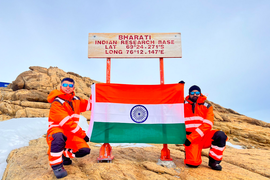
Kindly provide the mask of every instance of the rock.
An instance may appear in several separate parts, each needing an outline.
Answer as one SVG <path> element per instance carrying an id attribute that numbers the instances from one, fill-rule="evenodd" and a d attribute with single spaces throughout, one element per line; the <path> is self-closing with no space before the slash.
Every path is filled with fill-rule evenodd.
<path id="1" fill-rule="evenodd" d="M 44 117 L 44 115 L 48 114 L 47 111 L 43 111 L 38 109 L 49 109 L 50 105 L 47 101 L 47 97 L 52 90 L 60 88 L 61 79 L 65 77 L 72 77 L 75 81 L 75 91 L 76 95 L 83 99 L 88 99 L 91 94 L 91 85 L 94 83 L 100 83 L 87 77 L 83 77 L 73 72 L 66 72 L 56 67 L 51 67 L 47 68 L 36 66 L 29 67 L 30 71 L 26 71 L 18 75 L 15 81 L 14 81 L 6 88 L 0 88 L 0 110 L 2 113 L 0 119 L 4 120 L 16 117 Z M 31 108 L 37 109 L 41 112 L 39 113 L 30 114 L 35 111 L 24 110 L 27 108 Z"/>
<path id="2" fill-rule="evenodd" d="M 15 115 L 15 118 L 20 118 L 27 117 L 25 109 L 21 109 L 23 110 L 18 110 Z"/>
<path id="3" fill-rule="evenodd" d="M 238 138 L 234 137 L 233 140 L 233 141 L 238 142 L 240 142 Z"/>
<path id="4" fill-rule="evenodd" d="M 176 168 L 176 166 L 174 162 L 172 161 L 162 161 L 160 158 L 157 163 L 157 165 L 164 167 L 171 168 Z"/>
<path id="5" fill-rule="evenodd" d="M 37 66 L 30 66 L 29 69 L 35 71 L 41 72 L 42 73 L 47 74 L 48 69 L 43 67 Z"/>
<path id="6" fill-rule="evenodd" d="M 80 114 L 82 115 L 88 120 L 86 121 L 90 121 L 91 117 L 91 111 L 86 111 Z"/>
<path id="7" fill-rule="evenodd" d="M 10 89 L 4 88 L 0 88 L 0 101 L 7 100 L 11 100 L 12 93 L 13 94 L 15 93 Z"/>
<path id="8" fill-rule="evenodd" d="M 7 115 L 3 114 L 1 114 L 0 117 L 0 121 L 3 121 L 11 119 L 11 117 Z"/>
<path id="9" fill-rule="evenodd" d="M 207 155 L 209 150 L 203 150 L 202 163 L 198 168 L 190 168 L 184 165 L 184 153 L 181 147 L 173 145 L 168 145 L 171 152 L 171 156 L 177 168 L 169 168 L 160 166 L 156 164 L 163 146 L 161 145 L 153 145 L 152 147 L 138 148 L 139 147 L 128 148 L 114 147 L 112 152 L 115 157 L 112 163 L 97 163 L 97 159 L 100 147 L 94 146 L 98 144 L 90 142 L 91 154 L 81 158 L 74 158 L 71 166 L 64 166 L 68 173 L 68 176 L 62 179 L 93 179 L 97 180 L 106 179 L 113 179 L 117 180 L 130 179 L 142 180 L 163 179 L 165 180 L 170 179 L 185 179 L 189 180 L 196 179 L 200 180 L 209 179 L 257 179 L 262 180 L 270 178 L 269 170 L 270 166 L 270 151 L 254 149 L 242 149 L 226 148 L 221 164 L 223 168 L 222 171 L 214 171 L 208 167 L 208 159 Z M 30 141 L 29 146 L 23 147 L 12 151 L 8 157 L 7 162 L 8 164 L 4 174 L 2 180 L 22 180 L 26 179 L 41 180 L 56 179 L 48 163 L 47 148 L 47 144 L 45 138 L 40 138 L 36 140 Z"/>
<path id="10" fill-rule="evenodd" d="M 8 102 L 3 102 L 1 103 L 0 104 L 0 110 L 2 113 L 3 114 L 15 115 L 15 105 L 7 103 Z"/>
<path id="11" fill-rule="evenodd" d="M 48 103 L 36 102 L 25 101 L 22 101 L 21 104 L 21 106 L 26 107 L 36 108 L 43 109 L 50 109 L 50 105 L 52 104 Z"/>
<path id="12" fill-rule="evenodd" d="M 41 92 L 37 90 L 32 90 L 32 91 L 24 89 L 20 89 L 22 90 L 18 90 L 15 92 L 14 93 L 11 98 L 12 101 L 18 101 L 16 100 L 25 101 L 42 102 L 47 102 L 47 98 L 48 94 Z"/>
<path id="13" fill-rule="evenodd" d="M 217 111 L 214 111 L 214 118 L 218 121 L 223 121 L 223 119 Z"/>
<path id="14" fill-rule="evenodd" d="M 25 110 L 26 116 L 31 118 L 32 117 L 48 117 L 49 113 L 49 109 L 44 109 L 30 108 L 26 108 Z"/>

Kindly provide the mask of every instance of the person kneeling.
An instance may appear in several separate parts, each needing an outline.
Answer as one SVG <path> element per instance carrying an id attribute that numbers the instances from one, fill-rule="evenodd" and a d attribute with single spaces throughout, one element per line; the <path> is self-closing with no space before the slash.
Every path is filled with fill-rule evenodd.
<path id="1" fill-rule="evenodd" d="M 208 165 L 215 170 L 222 170 L 220 163 L 222 159 L 226 144 L 227 137 L 225 133 L 221 131 L 213 130 L 212 129 L 213 124 L 214 120 L 213 108 L 210 104 L 206 103 L 206 96 L 201 94 L 201 89 L 195 85 L 189 88 L 189 96 L 186 97 L 184 107 L 185 118 L 186 132 L 187 134 L 185 144 L 184 143 L 185 149 L 185 158 L 184 162 L 187 166 L 192 167 L 198 167 L 202 161 L 201 156 L 201 152 L 203 148 L 210 148 L 209 155 L 209 161 Z"/>
<path id="2" fill-rule="evenodd" d="M 89 100 L 81 99 L 75 95 L 74 88 L 75 83 L 73 79 L 69 78 L 64 78 L 61 82 L 60 90 L 53 90 L 49 95 L 47 99 L 51 106 L 48 119 L 49 125 L 46 139 L 49 147 L 48 151 L 49 159 L 49 163 L 52 168 L 54 173 L 57 178 L 61 178 L 67 176 L 67 172 L 62 165 L 68 165 L 72 164 L 71 158 L 77 157 L 82 157 L 90 153 L 90 148 L 87 142 L 89 142 L 89 139 L 85 132 L 81 128 L 78 124 L 81 112 L 91 110 L 91 97 Z"/>

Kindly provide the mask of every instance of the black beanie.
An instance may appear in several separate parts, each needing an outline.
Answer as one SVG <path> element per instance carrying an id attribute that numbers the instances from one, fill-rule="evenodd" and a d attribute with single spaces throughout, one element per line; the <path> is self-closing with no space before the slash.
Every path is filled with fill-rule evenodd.
<path id="1" fill-rule="evenodd" d="M 190 87 L 189 90 L 189 95 L 191 91 L 192 92 L 194 90 L 196 90 L 200 92 L 201 94 L 201 90 L 200 87 L 196 86 L 198 85 L 194 85 Z"/>

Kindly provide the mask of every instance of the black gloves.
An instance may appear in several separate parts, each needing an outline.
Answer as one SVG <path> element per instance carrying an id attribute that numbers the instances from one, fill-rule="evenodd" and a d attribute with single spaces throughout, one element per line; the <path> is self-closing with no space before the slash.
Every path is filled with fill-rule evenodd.
<path id="1" fill-rule="evenodd" d="M 85 142 L 89 142 L 89 137 L 86 135 L 84 138 Z"/>
<path id="2" fill-rule="evenodd" d="M 186 145 L 184 146 L 190 146 L 191 142 L 187 139 L 186 139 L 184 144 Z"/>

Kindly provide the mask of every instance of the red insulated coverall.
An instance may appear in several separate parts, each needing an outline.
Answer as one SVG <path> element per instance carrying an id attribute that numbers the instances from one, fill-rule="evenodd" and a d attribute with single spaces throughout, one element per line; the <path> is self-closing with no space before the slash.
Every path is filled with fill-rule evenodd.
<path id="1" fill-rule="evenodd" d="M 191 142 L 191 146 L 185 146 L 185 158 L 184 163 L 191 165 L 196 166 L 200 165 L 202 161 L 201 156 L 201 152 L 203 148 L 207 148 L 211 147 L 209 152 L 209 156 L 213 158 L 214 160 L 221 161 L 223 156 L 223 152 L 226 147 L 219 147 L 212 144 L 214 135 L 218 130 L 211 130 L 213 126 L 214 120 L 213 107 L 209 104 L 205 102 L 206 96 L 202 95 L 198 97 L 197 102 L 192 102 L 189 98 L 189 96 L 186 97 L 184 107 L 185 118 L 185 122 L 187 134 L 187 139 Z"/>
<path id="2" fill-rule="evenodd" d="M 89 100 L 81 99 L 74 94 L 76 93 L 66 94 L 60 90 L 53 90 L 49 95 L 47 99 L 49 103 L 53 103 L 51 105 L 48 121 L 49 121 L 49 125 L 47 133 L 47 137 L 46 139 L 49 146 L 48 152 L 50 165 L 52 166 L 60 164 L 63 162 L 62 157 L 62 153 L 66 157 L 71 158 L 75 157 L 76 152 L 83 148 L 89 148 L 88 144 L 84 140 L 86 133 L 81 128 L 78 124 L 80 116 L 80 113 L 91 109 L 91 97 Z M 56 133 L 60 134 L 65 138 L 60 139 L 61 142 L 55 142 L 53 143 L 55 147 L 52 147 L 52 142 L 58 136 L 55 136 Z M 56 147 L 64 141 L 65 139 L 64 145 L 65 147 Z"/>

